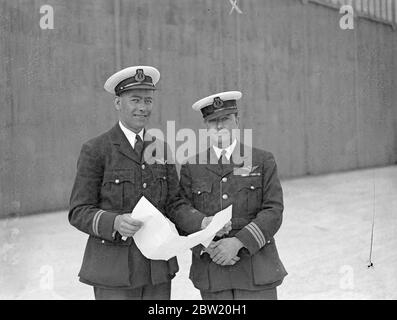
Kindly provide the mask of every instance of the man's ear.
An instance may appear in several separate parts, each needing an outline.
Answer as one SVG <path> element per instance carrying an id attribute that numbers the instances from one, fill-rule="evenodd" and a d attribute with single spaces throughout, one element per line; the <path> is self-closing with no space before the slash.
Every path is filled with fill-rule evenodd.
<path id="1" fill-rule="evenodd" d="M 119 96 L 115 96 L 114 103 L 115 109 L 119 111 L 120 109 L 120 98 Z"/>

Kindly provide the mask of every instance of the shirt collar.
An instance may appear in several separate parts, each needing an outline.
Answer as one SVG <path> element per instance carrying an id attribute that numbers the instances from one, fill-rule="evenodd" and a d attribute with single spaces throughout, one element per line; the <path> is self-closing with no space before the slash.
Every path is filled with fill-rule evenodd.
<path id="1" fill-rule="evenodd" d="M 132 148 L 134 148 L 136 140 L 136 134 L 132 131 L 123 125 L 121 121 L 119 121 L 119 125 L 121 129 L 125 135 L 130 144 L 131 144 Z M 143 142 L 144 129 L 143 129 L 137 134 L 141 137 L 141 138 Z"/>
<path id="2" fill-rule="evenodd" d="M 224 150 L 226 151 L 225 155 L 228 161 L 230 158 L 235 148 L 237 141 L 238 140 L 234 139 L 233 143 L 226 148 L 222 149 L 217 147 L 218 146 L 213 145 L 213 148 L 215 152 L 218 159 L 218 161 L 221 156 L 222 151 Z"/>

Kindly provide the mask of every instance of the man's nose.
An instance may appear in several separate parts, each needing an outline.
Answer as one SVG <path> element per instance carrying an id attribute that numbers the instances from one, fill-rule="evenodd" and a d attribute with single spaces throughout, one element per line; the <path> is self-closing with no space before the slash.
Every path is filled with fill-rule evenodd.
<path id="1" fill-rule="evenodd" d="M 223 123 L 223 121 L 217 121 L 217 127 L 218 131 L 224 128 Z"/>
<path id="2" fill-rule="evenodd" d="M 141 111 L 146 111 L 146 107 L 144 103 L 143 102 L 139 102 L 141 103 L 138 103 L 138 110 Z"/>

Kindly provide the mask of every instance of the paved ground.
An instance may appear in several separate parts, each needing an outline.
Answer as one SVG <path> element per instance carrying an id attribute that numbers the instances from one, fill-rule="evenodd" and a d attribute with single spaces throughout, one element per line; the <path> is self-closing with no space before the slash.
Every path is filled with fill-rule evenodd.
<path id="1" fill-rule="evenodd" d="M 301 178 L 282 182 L 285 196 L 285 212 L 283 225 L 276 236 L 280 255 L 289 273 L 279 291 L 279 299 L 397 299 L 397 166 L 312 177 Z M 66 211 L 12 219 L 0 220 L 0 299 L 93 299 L 92 288 L 78 282 L 77 277 L 87 236 L 79 232 L 68 224 Z M 173 283 L 172 299 L 200 299 L 199 293 L 188 280 L 190 257 L 189 252 L 179 257 L 180 271 Z M 373 212 L 375 212 L 375 222 L 373 256 L 374 268 L 367 268 L 370 248 L 371 225 Z"/>

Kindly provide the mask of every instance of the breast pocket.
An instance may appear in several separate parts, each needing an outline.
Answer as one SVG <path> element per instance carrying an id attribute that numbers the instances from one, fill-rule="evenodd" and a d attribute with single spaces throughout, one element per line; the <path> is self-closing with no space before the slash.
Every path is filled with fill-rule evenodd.
<path id="1" fill-rule="evenodd" d="M 113 210 L 126 211 L 132 210 L 133 203 L 135 203 L 134 194 L 134 187 L 135 183 L 133 170 L 112 170 L 104 173 L 102 185 L 102 200 L 105 207 L 109 207 Z"/>
<path id="2" fill-rule="evenodd" d="M 239 187 L 237 189 L 237 195 L 238 203 L 242 206 L 242 210 L 246 213 L 255 213 L 261 209 L 262 200 L 263 196 L 263 192 L 262 177 L 260 176 L 256 176 L 254 177 L 242 177 L 238 183 Z"/>
<path id="3" fill-rule="evenodd" d="M 192 192 L 194 207 L 198 210 L 204 213 L 210 213 L 211 211 L 210 209 L 211 201 L 212 183 L 203 181 L 199 182 L 193 183 L 192 188 Z"/>

